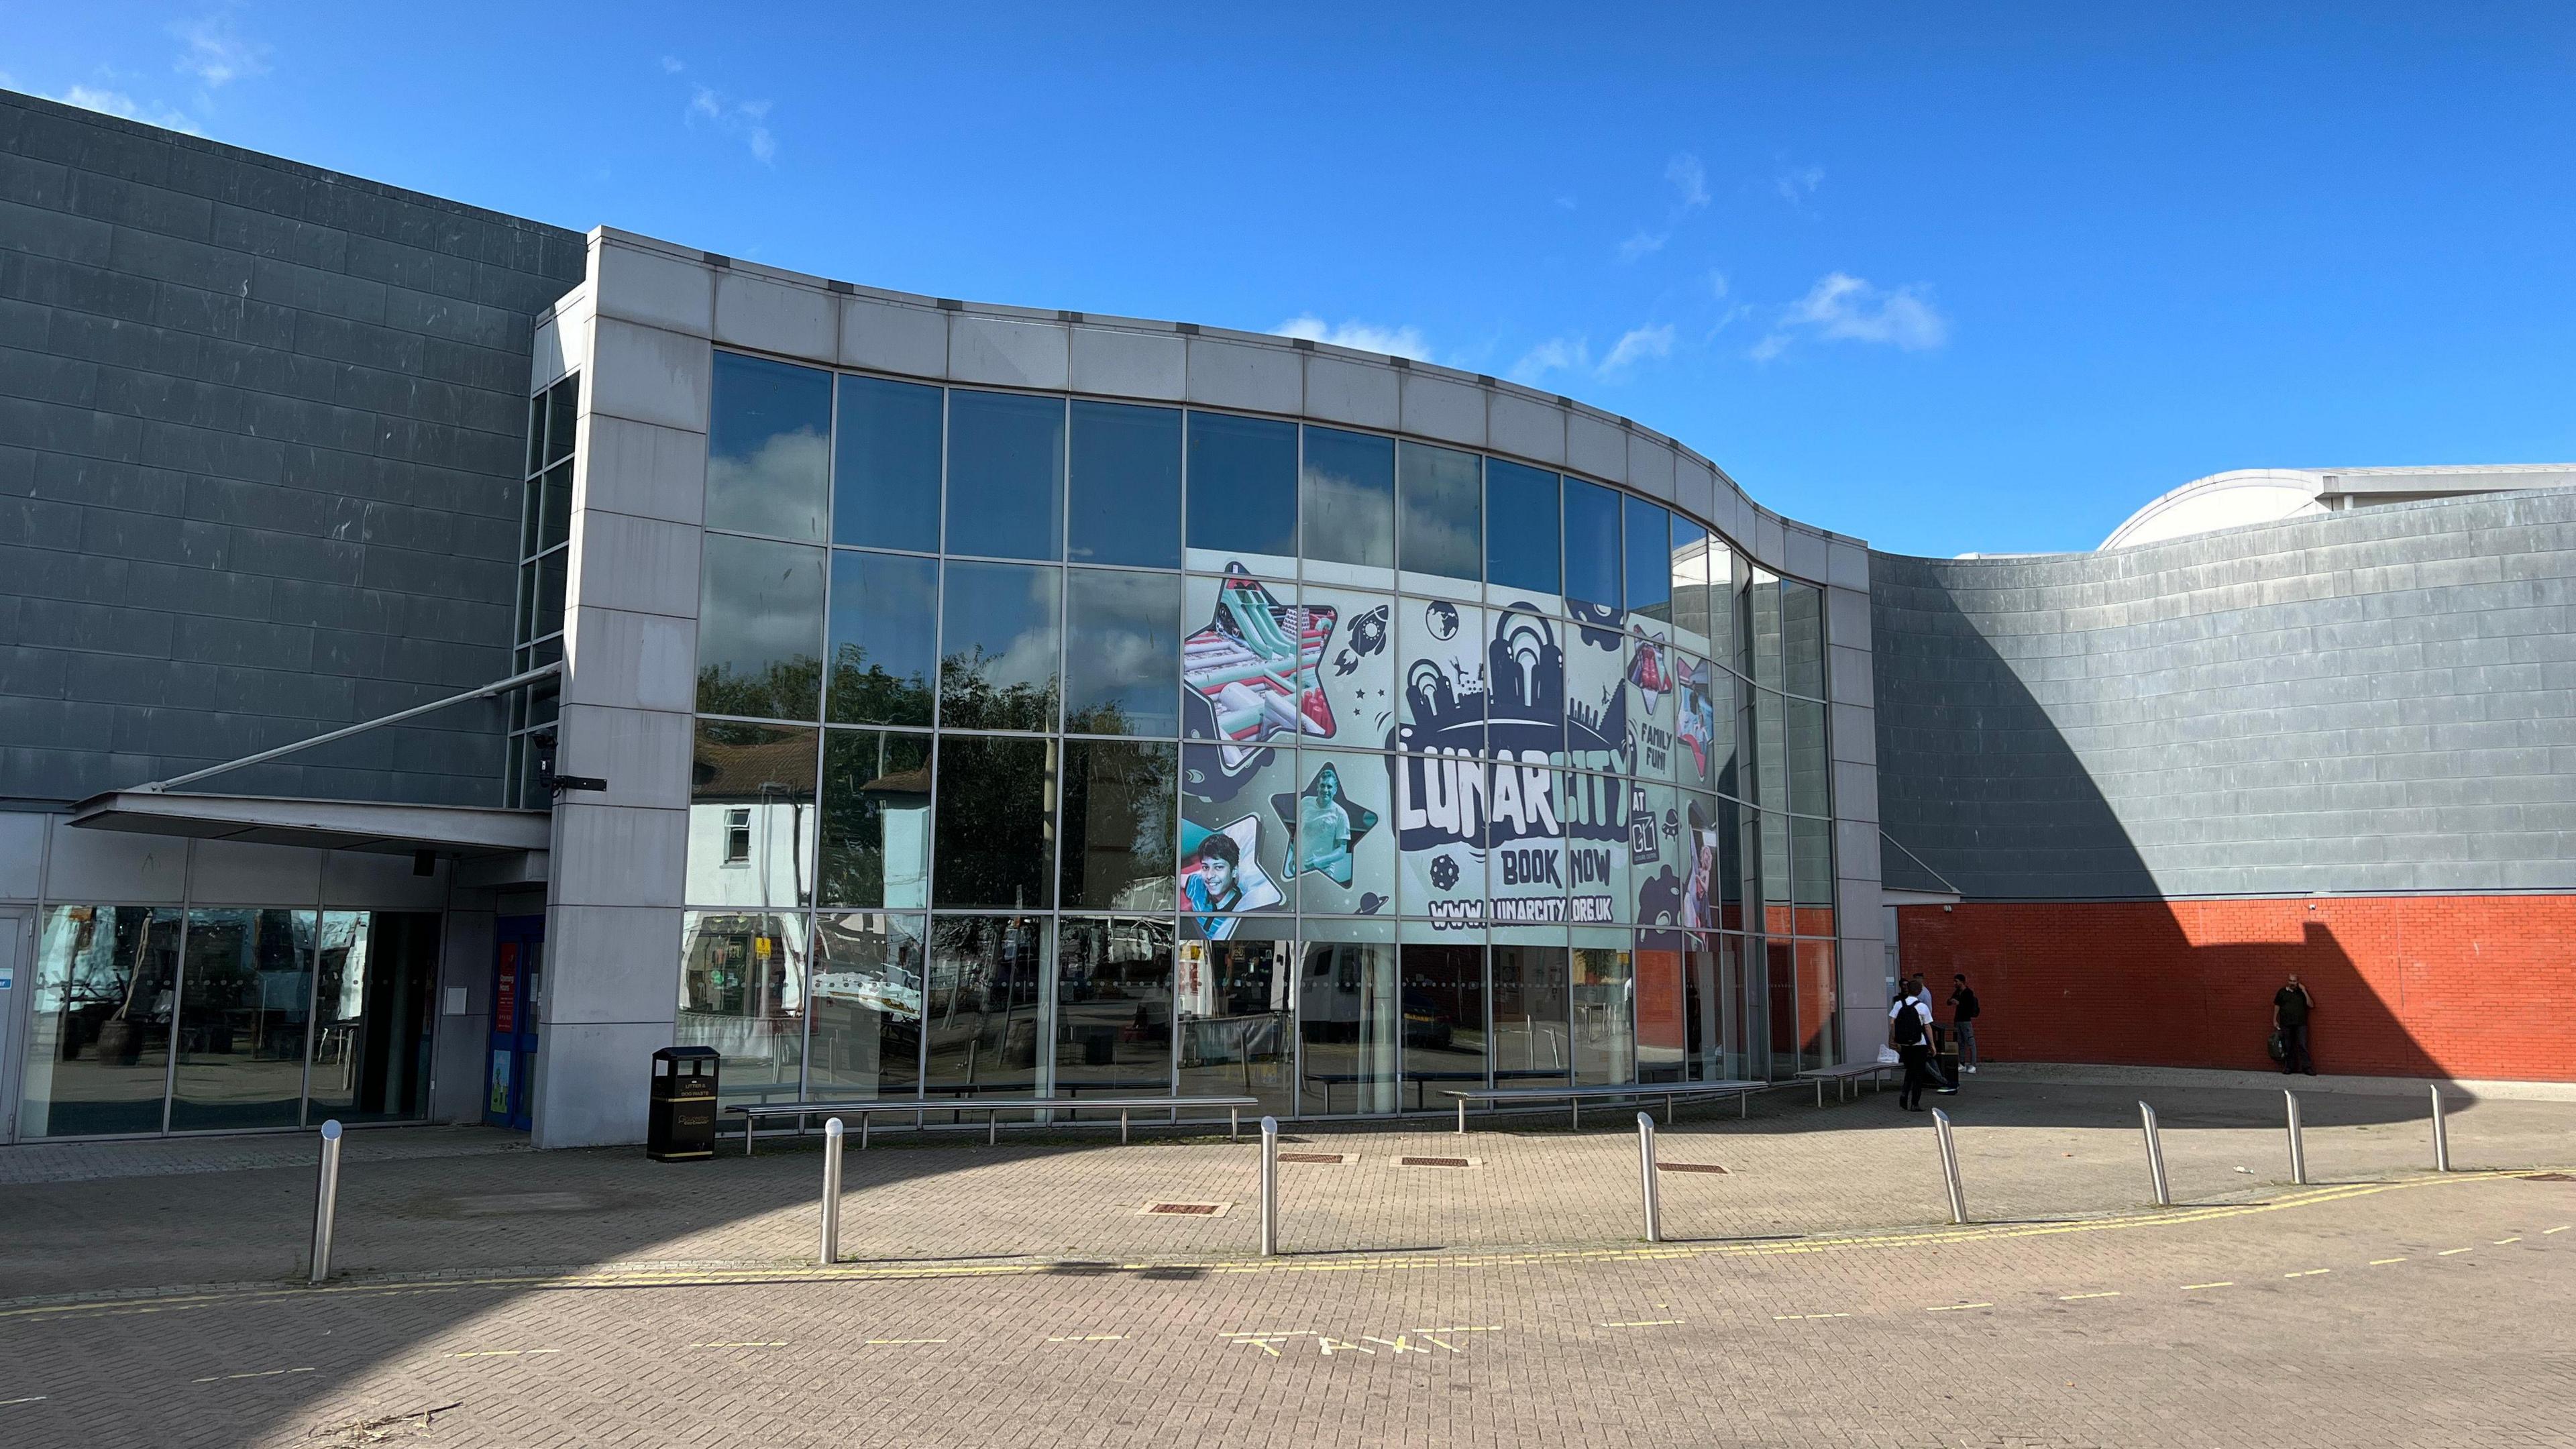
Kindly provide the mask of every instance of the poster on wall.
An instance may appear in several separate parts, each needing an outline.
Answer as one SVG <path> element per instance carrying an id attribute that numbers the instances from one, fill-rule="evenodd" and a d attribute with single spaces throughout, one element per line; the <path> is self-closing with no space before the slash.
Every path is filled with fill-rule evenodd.
<path id="1" fill-rule="evenodd" d="M 1387 828 L 1386 769 L 1379 756 L 1308 751 L 1300 754 L 1298 768 L 1306 781 L 1300 790 L 1270 795 L 1271 816 L 1282 830 L 1292 832 L 1288 847 L 1289 875 L 1302 911 L 1340 915 L 1393 914 L 1396 868 L 1393 835 Z"/>
<path id="2" fill-rule="evenodd" d="M 1184 737 L 1223 742 L 1222 765 L 1230 775 L 1251 767 L 1276 744 L 1294 745 L 1302 735 L 1331 738 L 1338 730 L 1329 699 L 1316 674 L 1329 649 L 1337 620 L 1331 607 L 1308 608 L 1278 600 L 1269 586 L 1252 578 L 1239 564 L 1230 564 L 1223 579 L 1192 578 L 1188 587 L 1193 613 L 1204 610 L 1207 623 L 1182 641 Z"/>

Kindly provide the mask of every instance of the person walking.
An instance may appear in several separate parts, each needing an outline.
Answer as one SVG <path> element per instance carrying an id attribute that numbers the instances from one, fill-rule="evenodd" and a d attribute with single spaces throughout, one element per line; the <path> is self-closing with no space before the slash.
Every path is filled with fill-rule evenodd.
<path id="1" fill-rule="evenodd" d="M 1957 1042 L 1961 1072 L 1970 1073 L 1977 1071 L 1978 1059 L 1975 1023 L 1981 1012 L 1980 1002 L 1964 974 L 1954 974 L 1954 988 L 1947 1001 L 1952 1013 L 1952 1029 Z"/>
<path id="2" fill-rule="evenodd" d="M 2293 972 L 2273 999 L 2273 1025 L 2282 1042 L 2282 1074 L 2302 1073 L 2316 1075 L 2310 1048 L 2310 1021 L 2314 1008 L 2313 997 Z"/>
<path id="3" fill-rule="evenodd" d="M 1941 1080 L 1932 1064 L 1931 1030 L 1932 1012 L 1919 980 L 1905 982 L 1899 999 L 1889 1009 L 1889 1045 L 1897 1051 L 1905 1072 L 1900 1091 L 1900 1109 L 1918 1111 L 1924 1087 L 1930 1085 L 1940 1094 L 1955 1094 L 1956 1086 L 1940 1085 Z"/>

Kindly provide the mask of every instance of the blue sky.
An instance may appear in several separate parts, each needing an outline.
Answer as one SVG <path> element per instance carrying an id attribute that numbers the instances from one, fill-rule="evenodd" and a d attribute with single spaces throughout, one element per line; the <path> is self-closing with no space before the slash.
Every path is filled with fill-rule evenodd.
<path id="1" fill-rule="evenodd" d="M 2576 447 L 2576 9 L 2566 5 L 2071 5 L 1521 6 L 612 5 L 0 3 L 0 71 L 10 85 L 576 229 L 604 223 L 801 270 L 924 293 L 1318 334 L 1529 381 L 1625 414 L 1695 445 L 1780 511 L 1901 551 L 2088 549 L 2148 497 L 2227 467 L 2571 461 Z"/>

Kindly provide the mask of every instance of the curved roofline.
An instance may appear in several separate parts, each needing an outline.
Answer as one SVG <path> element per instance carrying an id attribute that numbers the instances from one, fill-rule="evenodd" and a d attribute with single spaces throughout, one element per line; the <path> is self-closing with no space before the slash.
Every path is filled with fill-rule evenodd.
<path id="1" fill-rule="evenodd" d="M 2267 468 L 2227 470 L 2195 479 L 2155 497 L 2131 514 L 2097 547 L 2102 551 L 2125 545 L 2127 539 L 2153 520 L 2191 500 L 2212 494 L 2261 485 L 2302 487 L 2312 498 L 2323 488 L 2324 474 L 2322 470 Z"/>
<path id="2" fill-rule="evenodd" d="M 1495 377 L 1316 341 L 1153 319 L 970 302 L 858 285 L 751 263 L 601 226 L 589 233 L 590 279 L 537 318 L 536 380 L 574 351 L 549 339 L 549 329 L 584 326 L 594 314 L 820 364 L 951 382 L 1212 407 L 1378 430 L 1481 451 L 1617 485 L 1673 507 L 1779 573 L 1866 589 L 1866 542 L 1799 522 L 1755 503 L 1721 467 L 1685 444 L 1604 409 Z M 825 317 L 815 293 L 827 293 L 837 305 Z"/>

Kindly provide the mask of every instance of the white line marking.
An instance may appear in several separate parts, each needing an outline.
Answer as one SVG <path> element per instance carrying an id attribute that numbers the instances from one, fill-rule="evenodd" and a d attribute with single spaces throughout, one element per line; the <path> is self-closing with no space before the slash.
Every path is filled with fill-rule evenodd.
<path id="1" fill-rule="evenodd" d="M 1960 1311 L 1972 1309 L 1989 1308 L 1995 1306 L 1990 1302 L 1971 1302 L 1929 1307 L 1924 1311 L 1931 1312 L 1939 1312 Z"/>
<path id="2" fill-rule="evenodd" d="M 197 1378 L 191 1381 L 198 1384 L 298 1374 L 317 1371 L 312 1367 L 308 1367 L 237 1373 Z"/>
<path id="3" fill-rule="evenodd" d="M 2441 1251 L 2436 1256 L 2449 1256 L 2473 1251 L 2473 1247 L 2460 1247 Z"/>
<path id="4" fill-rule="evenodd" d="M 50 1396 L 37 1395 L 7 1400 L 0 1400 L 0 1407 L 5 1407 L 44 1401 Z"/>
<path id="5" fill-rule="evenodd" d="M 2084 1300 L 2114 1298 L 2122 1295 L 2116 1291 L 2083 1293 L 2066 1295 L 2060 1295 L 2059 1301 L 2079 1301 Z"/>
<path id="6" fill-rule="evenodd" d="M 2544 1230 L 2544 1235 L 2560 1233 L 2568 1230 L 2570 1225 L 2562 1225 Z"/>
<path id="7" fill-rule="evenodd" d="M 2498 1240 L 2492 1240 L 2492 1245 L 2507 1245 L 2521 1241 L 2521 1237 L 2519 1235 Z"/>
<path id="8" fill-rule="evenodd" d="M 788 1341 L 720 1341 L 688 1344 L 691 1349 L 706 1349 L 760 1347 L 780 1347 L 789 1346 Z"/>
<path id="9" fill-rule="evenodd" d="M 2281 1275 L 2286 1279 L 2291 1279 L 2328 1274 L 2333 1270 L 2329 1268 L 2317 1268 L 2313 1269 L 2290 1272 Z"/>
<path id="10" fill-rule="evenodd" d="M 1116 1334 L 1050 1336 L 1046 1341 L 1050 1343 L 1087 1343 L 1124 1341 L 1126 1335 Z"/>
<path id="11" fill-rule="evenodd" d="M 2220 1281 L 2183 1285 L 2183 1291 L 2192 1291 L 2236 1286 L 2233 1280 L 2224 1280 Z"/>
<path id="12" fill-rule="evenodd" d="M 1597 1326 L 1605 1328 L 1637 1328 L 1657 1326 L 1674 1326 L 1684 1323 L 1681 1319 L 1625 1321 L 1602 1322 Z"/>
<path id="13" fill-rule="evenodd" d="M 2408 1261 L 2406 1257 L 2401 1256 L 2374 1260 L 2370 1260 L 2369 1266 L 2377 1266 L 2401 1263 Z"/>
<path id="14" fill-rule="evenodd" d="M 1843 1313 L 1825 1313 L 1774 1315 L 1774 1321 L 1794 1321 L 1849 1318 L 1852 1314 L 1845 1312 Z"/>

